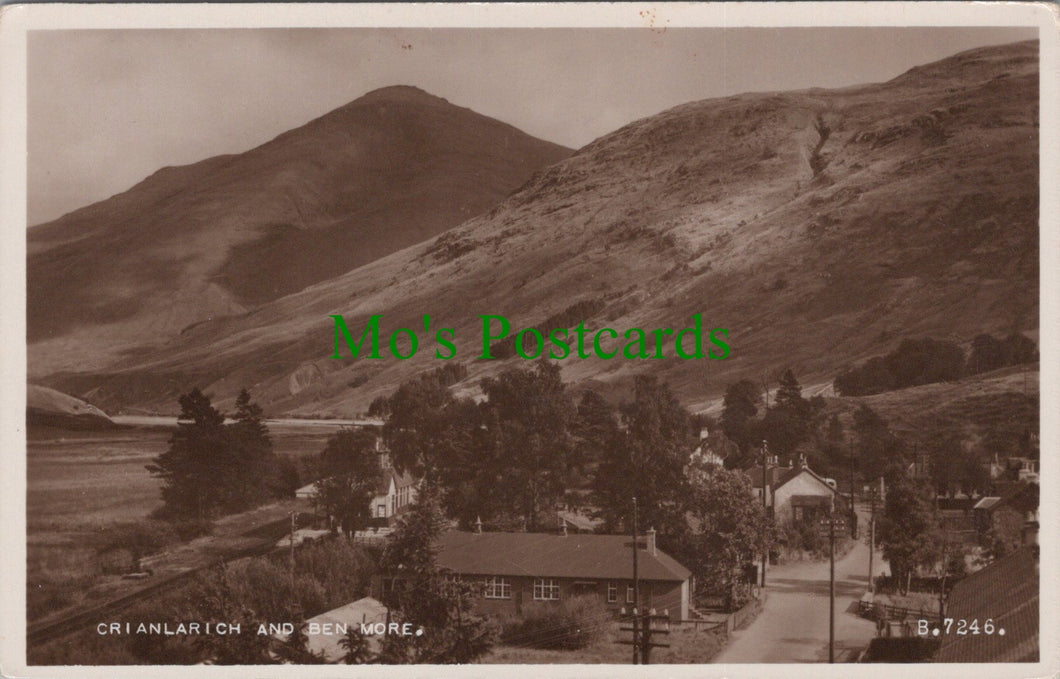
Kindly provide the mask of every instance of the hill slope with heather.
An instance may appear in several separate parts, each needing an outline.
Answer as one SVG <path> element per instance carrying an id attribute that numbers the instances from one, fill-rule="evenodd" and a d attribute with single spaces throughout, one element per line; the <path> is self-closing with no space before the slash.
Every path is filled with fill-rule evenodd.
<path id="1" fill-rule="evenodd" d="M 670 346 L 667 360 L 565 359 L 564 380 L 621 395 L 636 374 L 649 371 L 670 382 L 688 406 L 701 410 L 737 378 L 763 376 L 790 365 L 804 384 L 830 381 L 843 365 L 892 350 L 902 338 L 926 336 L 965 342 L 981 332 L 1003 333 L 1038 328 L 1038 62 L 1036 42 L 978 49 L 912 70 L 886 83 L 828 90 L 749 94 L 690 103 L 626 125 L 543 171 L 497 207 L 448 232 L 242 314 L 200 323 L 157 353 L 112 370 L 52 375 L 47 382 L 115 409 L 131 404 L 171 410 L 179 391 L 197 383 L 224 400 L 247 384 L 272 412 L 353 414 L 415 372 L 439 366 L 434 343 L 421 333 L 421 352 L 409 360 L 335 360 L 331 314 L 343 314 L 358 338 L 370 314 L 383 313 L 383 339 L 397 328 L 423 329 L 423 314 L 431 314 L 431 328 L 455 327 L 458 362 L 466 362 L 470 375 L 454 389 L 472 393 L 476 379 L 512 361 L 478 361 L 481 314 L 505 314 L 517 329 L 556 317 L 574 305 L 592 328 L 683 328 L 700 312 L 706 327 L 729 328 L 730 359 L 679 361 Z"/>
<path id="2" fill-rule="evenodd" d="M 194 323 L 251 309 L 427 239 L 493 207 L 539 169 L 569 155 L 571 150 L 528 136 L 517 129 L 411 87 L 391 87 L 375 91 L 246 153 L 212 158 L 189 166 L 163 168 L 126 192 L 28 230 L 28 338 L 31 343 L 31 375 L 72 368 L 99 367 L 122 357 L 122 350 L 155 345 Z"/>

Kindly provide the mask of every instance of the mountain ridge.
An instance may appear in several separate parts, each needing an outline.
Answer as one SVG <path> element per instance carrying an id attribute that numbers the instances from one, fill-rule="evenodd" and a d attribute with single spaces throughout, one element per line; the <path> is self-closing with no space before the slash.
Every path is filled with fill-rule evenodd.
<path id="1" fill-rule="evenodd" d="M 492 209 L 436 237 L 243 313 L 200 323 L 158 353 L 112 371 L 56 374 L 49 381 L 119 408 L 125 403 L 167 409 L 181 390 L 198 384 L 224 400 L 246 385 L 275 413 L 352 415 L 414 373 L 437 366 L 429 347 L 409 361 L 332 361 L 334 331 L 328 314 L 343 314 L 358 338 L 370 314 L 384 312 L 384 332 L 422 325 L 425 312 L 444 327 L 453 326 L 470 376 L 453 389 L 475 394 L 477 381 L 514 361 L 474 361 L 478 313 L 505 314 L 516 329 L 533 325 L 581 301 L 601 310 L 585 320 L 592 327 L 686 327 L 693 313 L 704 313 L 704 327 L 729 327 L 733 355 L 722 362 L 563 360 L 563 377 L 578 388 L 596 387 L 620 396 L 635 376 L 649 371 L 670 382 L 687 406 L 702 410 L 737 378 L 761 379 L 790 364 L 804 383 L 830 380 L 842 366 L 884 352 L 909 335 L 970 341 L 975 334 L 1037 328 L 1038 304 L 1037 44 L 1024 43 L 973 50 L 905 73 L 886 83 L 826 90 L 737 95 L 681 105 L 626 125 L 540 171 Z"/>
<path id="2" fill-rule="evenodd" d="M 157 344 L 160 338 L 193 323 L 248 309 L 435 235 L 487 209 L 523 183 L 537 169 L 569 154 L 571 150 L 528 136 L 512 126 L 410 88 L 386 88 L 334 110 L 246 152 L 213 157 L 190 165 L 162 168 L 124 192 L 28 230 L 28 327 L 30 343 L 52 342 L 36 355 L 51 354 L 42 366 L 30 361 L 34 374 L 77 363 L 62 360 L 63 347 L 77 342 L 105 355 L 86 362 L 97 367 L 122 356 L 120 352 Z"/>

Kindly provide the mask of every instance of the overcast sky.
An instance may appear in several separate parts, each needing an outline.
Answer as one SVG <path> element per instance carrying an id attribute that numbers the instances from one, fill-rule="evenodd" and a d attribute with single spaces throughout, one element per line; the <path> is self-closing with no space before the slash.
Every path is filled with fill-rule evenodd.
<path id="1" fill-rule="evenodd" d="M 1037 37 L 1034 28 L 895 28 L 669 29 L 664 32 L 634 29 L 274 29 L 38 31 L 29 35 L 28 136 L 29 224 L 40 223 L 125 190 L 161 167 L 191 163 L 211 156 L 248 150 L 377 88 L 397 84 L 414 85 L 457 104 L 515 125 L 530 134 L 576 148 L 626 123 L 688 101 L 745 92 L 841 86 L 887 80 L 913 67 L 975 47 Z"/>

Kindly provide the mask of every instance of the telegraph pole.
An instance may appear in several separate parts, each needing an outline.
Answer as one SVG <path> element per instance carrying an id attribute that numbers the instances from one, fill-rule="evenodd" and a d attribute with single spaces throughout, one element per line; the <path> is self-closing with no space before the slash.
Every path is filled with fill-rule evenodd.
<path id="1" fill-rule="evenodd" d="M 638 652 L 640 649 L 640 638 L 638 628 L 638 621 L 637 616 L 639 604 L 638 552 L 637 539 L 637 501 L 635 495 L 633 498 L 633 510 L 632 531 L 633 543 L 632 547 L 633 551 L 633 584 L 634 590 L 632 635 L 633 633 L 633 664 L 638 664 Z"/>
<path id="2" fill-rule="evenodd" d="M 871 509 L 870 522 L 870 541 L 869 564 L 869 570 L 868 575 L 870 592 L 875 593 L 874 574 L 873 564 L 874 560 L 875 542 L 875 517 L 877 488 L 873 483 L 870 494 Z"/>
<path id="3" fill-rule="evenodd" d="M 762 445 L 762 498 L 764 511 L 768 520 L 768 501 L 766 493 L 767 489 L 767 473 L 768 457 L 767 442 L 763 438 Z M 768 546 L 763 548 L 761 572 L 761 588 L 766 587 L 766 567 L 768 560 Z"/>
<path id="4" fill-rule="evenodd" d="M 834 517 L 830 517 L 829 522 L 830 562 L 830 580 L 829 603 L 829 664 L 834 663 L 835 620 L 835 522 Z"/>
<path id="5" fill-rule="evenodd" d="M 828 531 L 830 572 L 829 585 L 829 629 L 828 662 L 834 664 L 835 629 L 835 530 L 837 524 L 842 525 L 842 520 L 833 511 L 829 514 L 827 519 L 821 522 L 822 527 L 827 523 Z"/>
<path id="6" fill-rule="evenodd" d="M 289 573 L 292 596 L 294 596 L 295 586 L 295 551 L 294 549 L 297 512 L 293 510 L 290 514 L 291 522 L 290 538 L 289 561 Z"/>
<path id="7" fill-rule="evenodd" d="M 858 537 L 857 522 L 857 517 L 854 506 L 855 498 L 855 460 L 856 458 L 853 438 L 851 438 L 849 443 L 850 445 L 850 503 L 849 512 L 851 523 L 851 536 L 856 539 Z"/>

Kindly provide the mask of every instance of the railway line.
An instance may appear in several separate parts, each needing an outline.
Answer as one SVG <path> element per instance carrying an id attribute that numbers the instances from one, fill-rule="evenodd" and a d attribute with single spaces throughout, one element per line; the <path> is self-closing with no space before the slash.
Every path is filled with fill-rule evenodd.
<path id="1" fill-rule="evenodd" d="M 82 609 L 57 618 L 38 621 L 27 625 L 27 647 L 43 644 L 92 627 L 101 622 L 112 622 L 116 615 L 148 597 L 176 589 L 186 584 L 199 573 L 226 562 L 248 557 L 264 555 L 278 550 L 275 543 L 289 533 L 290 520 L 285 518 L 260 525 L 243 535 L 256 537 L 255 543 L 226 554 L 200 566 L 176 573 L 153 577 L 153 581 L 125 594 L 94 606 Z"/>

